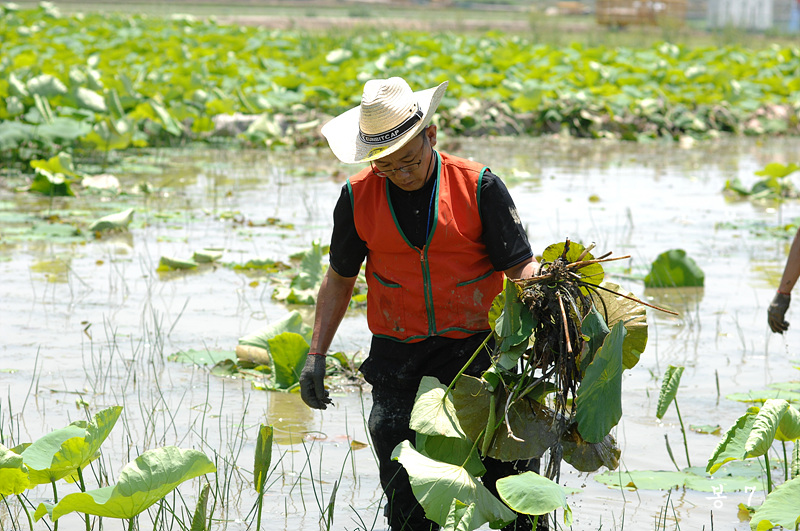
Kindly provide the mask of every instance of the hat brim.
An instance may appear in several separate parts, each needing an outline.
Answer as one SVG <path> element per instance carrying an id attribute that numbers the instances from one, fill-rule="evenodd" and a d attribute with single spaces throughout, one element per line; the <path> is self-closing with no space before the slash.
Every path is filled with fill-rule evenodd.
<path id="1" fill-rule="evenodd" d="M 412 128 L 404 134 L 383 145 L 378 146 L 365 144 L 359 136 L 360 106 L 355 107 L 332 119 L 322 127 L 321 132 L 326 138 L 333 153 L 342 162 L 352 164 L 376 160 L 396 152 L 412 139 L 425 127 L 429 124 L 445 92 L 448 82 L 446 81 L 435 87 L 419 91 L 413 93 L 418 101 L 419 108 L 423 115 L 420 121 Z"/>

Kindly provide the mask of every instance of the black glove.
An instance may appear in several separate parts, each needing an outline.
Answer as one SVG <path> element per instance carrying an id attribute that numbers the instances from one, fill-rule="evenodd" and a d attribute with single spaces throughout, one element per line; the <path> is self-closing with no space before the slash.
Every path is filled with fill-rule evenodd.
<path id="1" fill-rule="evenodd" d="M 771 303 L 768 308 L 768 321 L 771 331 L 777 333 L 783 333 L 788 329 L 789 323 L 784 320 L 785 313 L 789 307 L 791 299 L 791 295 L 778 292 L 775 295 Z"/>
<path id="2" fill-rule="evenodd" d="M 326 372 L 326 357 L 323 355 L 313 354 L 309 354 L 306 359 L 305 364 L 300 376 L 301 398 L 309 407 L 316 409 L 326 409 L 328 404 L 332 404 L 332 400 L 329 397 L 329 393 L 324 387 L 324 379 Z"/>

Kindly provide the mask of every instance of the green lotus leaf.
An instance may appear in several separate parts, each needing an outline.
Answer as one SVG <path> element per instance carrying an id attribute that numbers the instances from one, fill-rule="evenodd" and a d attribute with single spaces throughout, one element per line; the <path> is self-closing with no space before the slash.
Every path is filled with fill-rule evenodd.
<path id="1" fill-rule="evenodd" d="M 24 465 L 22 456 L 0 444 L 0 498 L 11 495 L 19 494 L 25 491 L 29 487 L 28 468 Z"/>
<path id="2" fill-rule="evenodd" d="M 134 211 L 133 207 L 123 211 L 105 216 L 93 222 L 89 227 L 88 231 L 101 232 L 111 230 L 117 230 L 126 229 L 133 219 Z"/>
<path id="3" fill-rule="evenodd" d="M 794 441 L 800 438 L 800 411 L 792 406 L 789 406 L 781 417 L 779 425 L 775 438 L 781 441 Z"/>
<path id="4" fill-rule="evenodd" d="M 103 96 L 94 91 L 84 87 L 78 87 L 74 95 L 79 107 L 99 113 L 104 113 L 108 112 L 105 99 Z"/>
<path id="5" fill-rule="evenodd" d="M 163 256 L 159 260 L 159 265 L 156 270 L 159 271 L 185 270 L 197 268 L 198 264 L 191 260 L 183 260 L 171 257 Z"/>
<path id="6" fill-rule="evenodd" d="M 68 478 L 100 456 L 98 452 L 102 443 L 109 435 L 122 411 L 122 406 L 115 406 L 98 412 L 90 423 L 76 422 L 65 428 L 51 432 L 37 440 L 23 451 L 22 456 L 29 471 L 31 485 L 47 483 L 64 478 Z"/>
<path id="7" fill-rule="evenodd" d="M 28 92 L 33 95 L 38 95 L 47 98 L 65 94 L 68 92 L 66 85 L 57 78 L 48 74 L 42 74 L 28 80 L 26 87 Z"/>
<path id="8" fill-rule="evenodd" d="M 9 94 L 17 98 L 21 99 L 25 99 L 31 96 L 25 84 L 20 79 L 16 77 L 14 73 L 10 73 L 7 80 L 9 85 Z"/>
<path id="9" fill-rule="evenodd" d="M 601 264 L 591 264 L 577 270 L 583 281 L 592 284 L 599 285 L 603 281 L 604 275 L 604 271 Z M 565 246 L 565 242 L 552 244 L 546 248 L 542 254 L 542 260 L 546 262 L 551 262 L 562 256 Z M 566 255 L 567 262 L 575 262 L 578 258 L 584 252 L 585 248 L 582 244 L 575 242 L 570 242 L 569 250 Z M 591 260 L 595 257 L 590 253 L 586 253 L 582 260 Z M 589 292 L 584 288 L 580 288 L 585 295 Z"/>
<path id="10" fill-rule="evenodd" d="M 434 377 L 424 376 L 420 382 L 411 415 L 409 427 L 415 431 L 425 435 L 450 437 L 463 439 L 466 437 L 463 430 L 459 424 L 457 415 L 451 397 L 446 395 L 447 388 Z"/>
<path id="11" fill-rule="evenodd" d="M 466 505 L 457 499 L 453 499 L 448 514 L 444 529 L 455 531 L 471 531 L 475 528 L 471 525 L 475 509 L 475 504 Z"/>
<path id="12" fill-rule="evenodd" d="M 572 522 L 572 511 L 567 502 L 565 492 L 561 486 L 549 479 L 531 471 L 520 474 L 505 477 L 497 481 L 497 490 L 500 497 L 511 509 L 519 513 L 531 515 L 544 515 L 559 509 L 564 509 L 564 522 L 566 526 L 570 526 Z"/>
<path id="13" fill-rule="evenodd" d="M 757 176 L 765 176 L 777 178 L 783 178 L 800 169 L 800 166 L 793 163 L 786 165 L 774 162 L 768 164 L 761 170 L 754 172 Z"/>
<path id="14" fill-rule="evenodd" d="M 595 306 L 593 305 L 589 312 L 584 318 L 581 324 L 581 335 L 588 337 L 587 344 L 588 349 L 581 353 L 579 368 L 582 374 L 585 374 L 585 370 L 594 357 L 595 353 L 601 346 L 605 338 L 610 331 L 607 324 Z"/>
<path id="15" fill-rule="evenodd" d="M 515 518 L 514 513 L 494 496 L 474 477 L 461 467 L 432 460 L 417 452 L 408 441 L 403 441 L 393 450 L 392 459 L 400 462 L 408 473 L 412 489 L 416 498 L 424 509 L 427 518 L 442 525 L 446 524 L 452 500 L 458 500 L 467 505 L 475 504 L 471 525 L 475 529 L 488 522 L 492 528 L 499 528 L 512 522 Z"/>
<path id="16" fill-rule="evenodd" d="M 322 250 L 321 245 L 317 242 L 313 242 L 311 248 L 303 253 L 298 273 L 291 281 L 291 287 L 303 290 L 310 289 L 316 291 L 321 283 L 323 274 L 322 259 Z"/>
<path id="17" fill-rule="evenodd" d="M 292 332 L 285 332 L 275 336 L 267 341 L 268 349 L 273 367 L 273 374 L 276 386 L 281 389 L 287 389 L 298 383 L 300 374 L 305 363 L 307 354 L 309 350 L 309 344 L 302 335 Z"/>
<path id="18" fill-rule="evenodd" d="M 61 152 L 47 160 L 39 159 L 30 161 L 30 166 L 36 170 L 43 170 L 49 174 L 56 175 L 62 175 L 75 178 L 81 177 L 75 170 L 71 154 Z"/>
<path id="19" fill-rule="evenodd" d="M 476 477 L 482 476 L 487 472 L 477 449 L 473 443 L 467 439 L 432 435 L 425 435 L 417 432 L 415 442 L 415 448 L 425 456 L 435 460 L 463 467 L 471 474 Z"/>
<path id="20" fill-rule="evenodd" d="M 268 340 L 284 332 L 293 332 L 302 335 L 305 340 L 309 343 L 311 342 L 312 328 L 303 322 L 302 315 L 297 311 L 292 311 L 285 317 L 277 321 L 254 333 L 239 338 L 238 343 L 242 345 L 247 345 L 262 348 L 269 351 Z"/>
<path id="21" fill-rule="evenodd" d="M 657 419 L 662 419 L 677 394 L 682 374 L 684 370 L 683 366 L 678 367 L 669 365 L 664 375 L 660 391 L 656 415 Z"/>
<path id="22" fill-rule="evenodd" d="M 599 303 L 595 300 L 595 306 L 605 320 L 608 327 L 612 328 L 617 322 L 623 322 L 627 332 L 623 344 L 623 364 L 626 369 L 631 369 L 637 364 L 646 347 L 648 339 L 648 330 L 645 306 L 622 296 L 635 297 L 631 292 L 627 293 L 618 285 L 612 282 L 603 282 L 600 286 L 619 294 L 619 296 L 604 290 L 599 290 L 595 293 L 600 299 Z"/>
<path id="23" fill-rule="evenodd" d="M 553 431 L 554 421 L 553 412 L 538 402 L 524 398 L 512 404 L 508 417 L 514 437 L 509 436 L 507 425 L 503 424 L 495 431 L 494 439 L 487 452 L 488 456 L 504 461 L 522 460 L 540 456 L 558 441 L 559 433 Z M 487 388 L 488 384 L 481 379 L 463 375 L 458 380 L 452 391 L 459 424 L 469 439 L 473 441 L 478 440 L 487 425 L 489 412 L 490 394 Z M 498 393 L 496 401 L 498 410 L 495 417 L 502 420 L 502 406 L 506 400 L 502 386 L 494 391 Z"/>
<path id="24" fill-rule="evenodd" d="M 752 426 L 751 431 L 745 443 L 745 451 L 746 457 L 759 457 L 765 454 L 773 444 L 781 419 L 789 406 L 788 401 L 781 399 L 771 399 L 766 401 L 759 411 Z"/>
<path id="25" fill-rule="evenodd" d="M 216 468 L 206 455 L 199 451 L 174 447 L 164 447 L 145 452 L 133 462 L 126 465 L 120 473 L 118 484 L 89 491 L 69 494 L 55 505 L 52 516 L 54 521 L 71 512 L 79 512 L 104 517 L 127 519 L 132 518 L 163 498 L 180 484 L 188 480 L 201 475 L 215 472 Z"/>
<path id="26" fill-rule="evenodd" d="M 210 483 L 205 483 L 198 498 L 197 505 L 194 513 L 189 531 L 207 531 L 208 529 L 206 514 L 209 494 L 210 490 Z"/>
<path id="27" fill-rule="evenodd" d="M 575 417 L 580 435 L 587 441 L 593 443 L 600 443 L 614 426 L 618 423 L 622 413 L 621 400 L 622 370 L 622 348 L 626 330 L 622 322 L 617 322 L 612 329 L 587 369 L 576 397 L 576 413 Z"/>
<path id="28" fill-rule="evenodd" d="M 212 263 L 218 261 L 222 256 L 224 250 L 207 248 L 199 251 L 195 251 L 192 258 L 194 262 L 201 263 Z"/>
<path id="29" fill-rule="evenodd" d="M 254 462 L 254 486 L 257 492 L 263 494 L 266 481 L 269 474 L 269 468 L 271 463 L 272 453 L 272 446 L 274 430 L 272 425 L 261 425 L 259 431 L 258 440 L 257 438 Z"/>
<path id="30" fill-rule="evenodd" d="M 758 412 L 758 408 L 752 407 L 743 415 L 729 428 L 724 436 L 709 459 L 705 470 L 713 475 L 722 465 L 730 461 L 744 459 L 746 454 L 745 445 L 750 434 Z"/>
<path id="31" fill-rule="evenodd" d="M 779 486 L 767 496 L 764 502 L 755 512 L 752 516 L 750 526 L 753 531 L 766 531 L 775 527 L 780 526 L 786 529 L 796 529 L 800 521 L 800 478 L 795 478 Z"/>
<path id="32" fill-rule="evenodd" d="M 682 249 L 673 249 L 660 254 L 651 265 L 651 269 L 644 281 L 646 287 L 666 288 L 677 287 L 695 287 L 704 286 L 704 273 L 690 256 Z"/>

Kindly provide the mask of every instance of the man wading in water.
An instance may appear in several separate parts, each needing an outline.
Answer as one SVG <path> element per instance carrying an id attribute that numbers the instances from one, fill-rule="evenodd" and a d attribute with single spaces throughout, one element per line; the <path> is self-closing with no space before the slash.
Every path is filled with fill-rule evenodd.
<path id="1" fill-rule="evenodd" d="M 431 375 L 447 386 L 490 332 L 487 315 L 494 298 L 502 289 L 504 276 L 517 279 L 531 277 L 537 265 L 510 194 L 501 180 L 482 164 L 436 151 L 437 126 L 429 124 L 448 83 L 414 93 L 402 78 L 370 80 L 364 86 L 361 104 L 328 122 L 322 130 L 334 154 L 344 163 L 370 163 L 346 182 L 335 209 L 330 251 L 330 265 L 319 290 L 311 349 L 300 378 L 302 400 L 312 408 L 325 409 L 331 401 L 323 383 L 326 353 L 346 311 L 361 264 L 366 257 L 368 325 L 373 335 L 369 355 L 359 369 L 372 387 L 373 405 L 369 419 L 369 430 L 379 461 L 381 483 L 387 498 L 385 513 L 392 531 L 423 531 L 439 529 L 425 515 L 412 492 L 405 469 L 390 457 L 395 446 L 404 440 L 415 441 L 414 433 L 409 427 L 410 415 L 421 377 Z M 496 496 L 495 480 L 518 472 L 538 467 L 538 463 L 508 463 L 486 458 L 483 482 Z M 485 349 L 465 373 L 478 377 L 490 365 L 489 352 Z M 528 530 L 533 528 L 527 515 L 520 515 L 506 530 Z"/>

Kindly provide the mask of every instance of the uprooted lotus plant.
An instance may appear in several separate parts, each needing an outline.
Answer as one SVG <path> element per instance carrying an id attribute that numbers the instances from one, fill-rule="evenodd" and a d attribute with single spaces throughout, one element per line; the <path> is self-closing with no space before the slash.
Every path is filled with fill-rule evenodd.
<path id="1" fill-rule="evenodd" d="M 409 472 L 412 488 L 429 518 L 443 525 L 458 518 L 460 529 L 474 529 L 488 521 L 493 525 L 505 520 L 509 514 L 485 504 L 485 498 L 475 477 L 484 473 L 479 458 L 488 456 L 504 461 L 524 461 L 547 456 L 546 477 L 537 476 L 536 483 L 563 493 L 557 483 L 562 459 L 581 471 L 595 471 L 603 467 L 616 469 L 620 453 L 611 432 L 621 417 L 622 372 L 635 366 L 647 343 L 647 326 L 644 306 L 650 306 L 603 279 L 603 262 L 627 258 L 609 258 L 610 253 L 594 259 L 590 248 L 568 241 L 550 246 L 543 252 L 540 270 L 530 279 L 508 280 L 490 309 L 489 320 L 493 331 L 481 349 L 494 342 L 491 367 L 478 378 L 460 374 L 447 388 L 433 378 L 423 378 L 412 413 L 410 427 L 418 433 L 415 452 L 407 445 L 395 448 L 395 456 Z M 563 507 L 565 523 L 571 521 L 571 512 L 563 496 L 519 496 L 517 490 L 507 491 L 511 484 L 500 481 L 497 485 L 499 495 L 515 512 L 539 516 Z M 425 458 L 450 464 L 437 478 L 421 471 L 430 468 L 417 466 L 417 460 Z M 461 503 L 442 509 L 441 489 L 455 497 Z M 470 493 L 470 499 L 457 498 L 464 492 Z"/>

